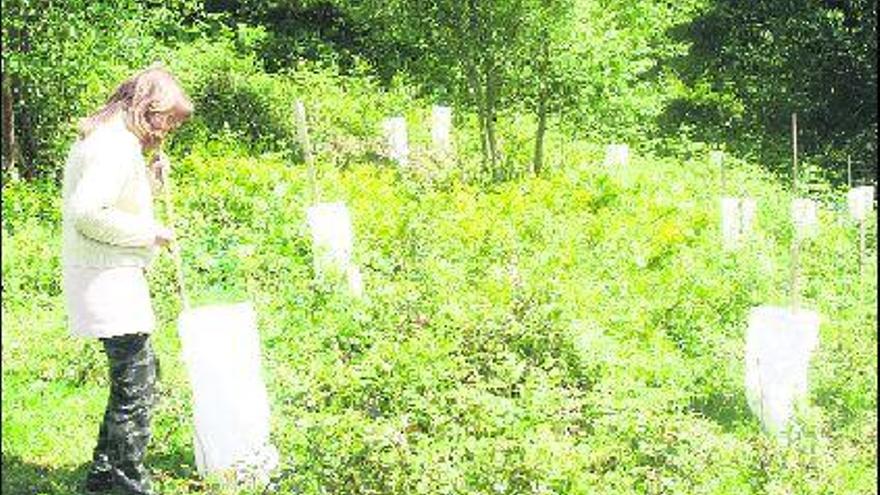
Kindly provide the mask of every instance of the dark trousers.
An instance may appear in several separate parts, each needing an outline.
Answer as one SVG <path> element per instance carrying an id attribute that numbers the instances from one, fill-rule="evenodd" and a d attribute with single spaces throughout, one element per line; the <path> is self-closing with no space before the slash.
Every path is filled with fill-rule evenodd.
<path id="1" fill-rule="evenodd" d="M 108 475 L 125 485 L 130 482 L 136 485 L 147 481 L 143 461 L 151 435 L 150 426 L 151 413 L 155 402 L 155 390 L 158 362 L 150 344 L 148 335 L 132 334 L 102 339 L 108 360 L 111 389 L 93 458 L 92 476 Z"/>

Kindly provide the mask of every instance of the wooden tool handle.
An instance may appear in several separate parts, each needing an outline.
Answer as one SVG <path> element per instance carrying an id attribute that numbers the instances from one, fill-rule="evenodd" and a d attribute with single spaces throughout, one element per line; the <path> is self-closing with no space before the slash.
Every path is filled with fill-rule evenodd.
<path id="1" fill-rule="evenodd" d="M 179 243 L 176 238 L 169 242 L 169 248 L 175 264 L 176 279 L 177 291 L 182 303 L 183 309 L 189 309 L 189 302 L 185 288 L 182 256 Z M 171 184 L 170 177 L 166 174 L 162 188 L 162 193 L 166 218 L 169 227 L 174 231 L 175 216 L 173 210 L 170 194 Z M 159 151 L 156 156 L 161 156 L 163 152 Z"/>

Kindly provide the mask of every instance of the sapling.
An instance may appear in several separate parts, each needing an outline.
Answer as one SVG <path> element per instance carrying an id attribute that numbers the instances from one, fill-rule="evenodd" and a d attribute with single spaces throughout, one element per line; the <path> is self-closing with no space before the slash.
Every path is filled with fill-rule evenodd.
<path id="1" fill-rule="evenodd" d="M 862 222 L 866 220 L 868 213 L 873 209 L 874 190 L 873 186 L 867 185 L 853 188 L 848 191 L 847 198 L 848 210 L 852 218 L 857 221 Z"/>
<path id="2" fill-rule="evenodd" d="M 818 313 L 809 310 L 787 307 L 761 306 L 752 309 L 749 315 L 745 354 L 746 362 L 745 384 L 748 404 L 766 430 L 784 440 L 786 428 L 797 406 L 805 398 L 808 387 L 808 371 L 810 358 L 817 345 L 820 319 Z"/>
<path id="3" fill-rule="evenodd" d="M 350 214 L 344 203 L 340 202 L 332 203 L 319 203 L 307 208 L 307 221 L 311 231 L 314 250 L 314 265 L 315 273 L 319 276 L 345 277 L 350 291 L 356 296 L 361 296 L 363 289 L 360 271 L 352 260 L 354 238 Z"/>
<path id="4" fill-rule="evenodd" d="M 750 198 L 724 197 L 721 201 L 722 213 L 722 230 L 723 244 L 724 248 L 730 250 L 735 249 L 740 246 L 741 242 L 752 232 L 756 210 L 756 201 Z"/>
<path id="5" fill-rule="evenodd" d="M 738 246 L 739 230 L 739 202 L 738 198 L 726 197 L 721 199 L 721 223 L 723 247 L 728 250 L 734 249 Z"/>
<path id="6" fill-rule="evenodd" d="M 819 226 L 818 221 L 818 208 L 817 204 L 814 200 L 807 198 L 796 198 L 792 200 L 791 209 L 791 216 L 797 240 L 815 237 L 818 233 Z"/>
<path id="7" fill-rule="evenodd" d="M 400 165 L 404 166 L 408 164 L 408 157 L 409 153 L 406 124 L 404 117 L 398 116 L 385 119 L 382 125 L 387 147 L 387 153 L 389 157 Z"/>
<path id="8" fill-rule="evenodd" d="M 331 273 L 345 277 L 350 291 L 356 296 L 361 296 L 363 292 L 362 278 L 359 269 L 351 260 L 353 248 L 353 231 L 350 215 L 344 203 L 320 203 L 315 162 L 310 150 L 306 113 L 302 102 L 298 101 L 294 104 L 298 138 L 304 150 L 304 154 L 309 170 L 309 178 L 312 197 L 312 205 L 306 209 L 307 222 L 311 232 L 315 254 L 313 259 L 315 272 L 319 277 Z"/>
<path id="9" fill-rule="evenodd" d="M 864 270 L 865 240 L 866 219 L 868 214 L 873 209 L 874 190 L 873 186 L 868 185 L 854 188 L 849 191 L 847 197 L 848 207 L 851 217 L 857 221 L 859 225 L 859 246 L 858 250 L 859 268 L 859 274 L 862 275 Z"/>
<path id="10" fill-rule="evenodd" d="M 757 203 L 755 199 L 748 197 L 740 198 L 741 229 L 741 235 L 744 236 L 750 235 L 753 230 L 757 211 Z"/>
<path id="11" fill-rule="evenodd" d="M 278 453 L 270 441 L 270 413 L 266 389 L 262 379 L 259 337 L 256 327 L 256 315 L 250 303 L 203 306 L 183 312 L 179 319 L 179 331 L 183 358 L 193 390 L 194 437 L 196 466 L 202 475 L 234 469 L 241 475 L 239 467 L 247 465 L 250 471 L 266 476 L 278 464 Z M 255 464 L 254 459 L 259 459 L 259 464 Z"/>
<path id="12" fill-rule="evenodd" d="M 452 149 L 450 137 L 452 124 L 451 117 L 451 108 L 446 106 L 434 106 L 432 110 L 432 121 L 431 128 L 432 142 L 435 153 L 442 157 L 446 157 L 451 153 Z"/>
<path id="13" fill-rule="evenodd" d="M 297 137 L 299 144 L 303 151 L 303 156 L 308 168 L 309 174 L 309 182 L 312 201 L 316 202 L 318 197 L 316 173 L 314 159 L 308 134 L 307 122 L 305 108 L 302 101 L 297 100 L 294 105 L 294 109 L 295 123 L 297 131 Z"/>
<path id="14" fill-rule="evenodd" d="M 191 306 L 185 287 L 182 257 L 177 241 L 171 245 L 176 268 L 176 282 L 183 309 L 178 318 L 178 333 L 181 343 L 181 351 L 192 390 L 193 405 L 195 458 L 198 470 L 202 476 L 232 469 L 241 477 L 235 466 L 245 462 L 255 476 L 263 478 L 278 465 L 277 451 L 269 439 L 269 400 L 261 374 L 259 333 L 257 329 L 256 315 L 251 302 Z M 169 181 L 163 192 L 169 226 L 174 224 Z M 258 464 L 248 461 L 257 452 L 265 452 Z"/>
<path id="15" fill-rule="evenodd" d="M 629 161 L 629 149 L 627 144 L 610 144 L 606 146 L 605 162 L 604 160 L 605 166 L 626 166 Z"/>
<path id="16" fill-rule="evenodd" d="M 710 153 L 710 163 L 713 165 L 718 167 L 720 171 L 721 185 L 721 191 L 722 195 L 726 192 L 726 182 L 724 162 L 724 155 L 723 151 L 719 150 L 712 150 Z"/>
<path id="17" fill-rule="evenodd" d="M 808 200 L 795 199 L 792 206 L 792 216 L 795 222 L 795 234 L 792 241 L 790 303 L 788 307 L 761 306 L 753 308 L 749 316 L 745 355 L 746 363 L 745 384 L 748 404 L 766 430 L 784 442 L 787 441 L 787 425 L 798 404 L 804 403 L 808 386 L 808 372 L 810 356 L 818 343 L 819 322 L 820 318 L 816 312 L 799 307 L 798 268 L 799 245 L 805 226 L 810 223 L 810 214 L 815 215 L 815 204 Z M 792 113 L 793 147 L 793 190 L 797 195 L 796 115 Z"/>

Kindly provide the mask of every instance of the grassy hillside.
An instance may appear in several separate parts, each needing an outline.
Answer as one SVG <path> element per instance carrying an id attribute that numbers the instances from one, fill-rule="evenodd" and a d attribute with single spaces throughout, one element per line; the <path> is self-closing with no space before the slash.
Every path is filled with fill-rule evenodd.
<path id="1" fill-rule="evenodd" d="M 321 200 L 345 200 L 353 214 L 356 259 L 363 272 L 367 298 L 356 302 L 327 283 L 313 283 L 311 244 L 303 212 L 310 201 L 306 171 L 275 154 L 252 156 L 220 141 L 176 156 L 174 197 L 189 287 L 196 302 L 253 300 L 259 317 L 264 373 L 272 404 L 274 441 L 283 455 L 280 493 L 333 494 L 551 493 L 812 494 L 876 493 L 877 356 L 876 239 L 872 215 L 867 270 L 859 277 L 856 255 L 857 231 L 839 202 L 823 203 L 820 236 L 802 246 L 803 304 L 821 312 L 820 344 L 810 366 L 810 408 L 798 420 L 802 432 L 786 447 L 767 438 L 744 402 L 744 325 L 752 305 L 786 303 L 789 266 L 789 193 L 752 166 L 732 160 L 727 182 L 758 199 L 757 232 L 748 245 L 734 254 L 720 250 L 719 176 L 700 147 L 671 157 L 635 150 L 630 168 L 610 172 L 602 166 L 601 147 L 570 142 L 565 160 L 546 175 L 482 188 L 449 176 L 441 185 L 377 161 L 364 160 L 342 167 L 320 166 Z M 60 286 L 58 191 L 38 183 L 11 182 L 3 190 L 2 420 L 3 494 L 73 494 L 86 469 L 107 395 L 106 365 L 98 343 L 68 338 Z M 174 322 L 181 307 L 175 296 L 171 258 L 163 254 L 149 273 L 160 323 L 154 340 L 161 363 L 161 395 L 148 462 L 162 494 L 223 493 L 216 483 L 199 481 L 193 464 L 190 395 Z"/>

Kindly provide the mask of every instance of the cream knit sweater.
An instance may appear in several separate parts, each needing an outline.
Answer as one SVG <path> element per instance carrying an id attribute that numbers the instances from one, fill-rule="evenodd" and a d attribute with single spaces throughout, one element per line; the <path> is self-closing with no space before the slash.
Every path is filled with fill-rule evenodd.
<path id="1" fill-rule="evenodd" d="M 129 266 L 146 267 L 157 250 L 154 245 L 157 228 L 153 213 L 151 188 L 139 140 L 125 124 L 121 113 L 72 145 L 64 170 L 62 215 L 63 223 L 62 263 L 67 267 L 110 267 Z"/>

